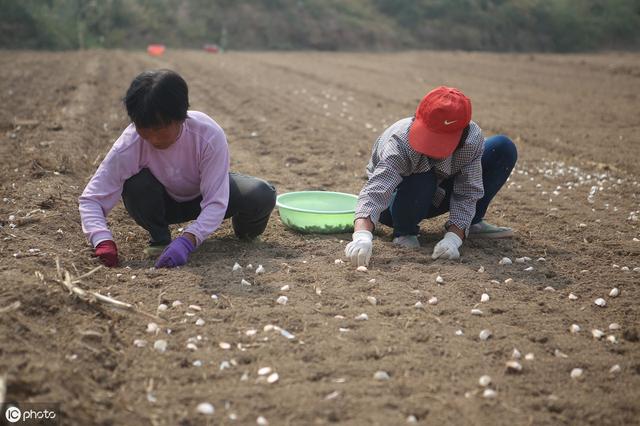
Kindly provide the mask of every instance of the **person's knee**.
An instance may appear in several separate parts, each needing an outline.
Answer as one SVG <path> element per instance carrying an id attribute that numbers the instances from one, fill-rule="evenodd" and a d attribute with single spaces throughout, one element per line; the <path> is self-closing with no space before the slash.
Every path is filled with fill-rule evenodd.
<path id="1" fill-rule="evenodd" d="M 274 209 L 276 203 L 277 193 L 276 188 L 269 183 L 263 180 L 259 180 L 253 191 L 253 202 L 257 208 L 260 212 L 269 213 Z"/>
<path id="2" fill-rule="evenodd" d="M 515 144 L 511 139 L 504 135 L 497 135 L 492 138 L 492 145 L 491 149 L 495 150 L 496 154 L 505 162 L 513 165 L 516 163 L 518 155 L 517 148 Z"/>

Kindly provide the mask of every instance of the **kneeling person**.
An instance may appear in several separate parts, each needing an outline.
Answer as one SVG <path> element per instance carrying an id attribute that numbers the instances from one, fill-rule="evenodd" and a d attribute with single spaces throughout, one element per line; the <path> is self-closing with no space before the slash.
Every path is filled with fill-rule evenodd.
<path id="1" fill-rule="evenodd" d="M 498 227 L 483 221 L 489 204 L 508 178 L 517 160 L 517 150 L 512 141 L 504 136 L 495 136 L 485 140 L 479 126 L 471 120 L 471 101 L 457 89 L 441 86 L 428 93 L 418 106 L 415 116 L 400 120 L 386 129 L 376 142 L 367 168 L 368 180 L 360 192 L 356 209 L 353 239 L 346 247 L 345 253 L 355 265 L 367 265 L 371 256 L 374 224 L 378 222 L 393 227 L 393 243 L 408 248 L 420 247 L 418 239 L 419 224 L 423 219 L 430 218 L 449 212 L 445 235 L 433 250 L 432 258 L 459 259 L 459 249 L 466 237 L 489 238 L 510 238 L 514 234 L 510 228 Z"/>
<path id="2" fill-rule="evenodd" d="M 242 239 L 254 239 L 264 231 L 275 204 L 276 190 L 264 180 L 229 172 L 229 153 L 225 133 L 217 123 L 204 113 L 188 110 L 188 86 L 181 76 L 170 70 L 145 71 L 135 78 L 128 89 L 124 101 L 131 123 L 114 144 L 78 199 L 83 231 L 95 249 L 95 253 L 106 266 L 116 266 L 118 262 L 117 248 L 106 222 L 106 216 L 122 196 L 126 209 L 133 219 L 150 234 L 150 242 L 144 253 L 150 256 L 158 256 L 155 267 L 173 267 L 185 264 L 191 252 L 219 227 L 224 219 L 231 218 L 235 234 Z M 168 225 L 195 220 L 172 242 Z"/>

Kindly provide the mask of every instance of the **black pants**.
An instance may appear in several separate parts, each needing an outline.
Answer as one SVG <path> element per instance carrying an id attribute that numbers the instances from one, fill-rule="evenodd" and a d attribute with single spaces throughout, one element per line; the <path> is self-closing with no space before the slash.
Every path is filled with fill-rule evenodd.
<path id="1" fill-rule="evenodd" d="M 137 174 L 126 180 L 123 187 L 122 198 L 126 209 L 131 217 L 142 227 L 150 233 L 152 245 L 163 245 L 172 241 L 168 225 L 185 222 L 196 219 L 201 211 L 200 202 L 203 200 L 201 196 L 186 202 L 178 202 L 171 198 L 164 187 L 146 167 Z M 254 177 L 229 173 L 230 191 L 229 201 L 224 219 L 231 218 L 234 231 L 237 237 L 244 239 L 253 239 L 264 232 L 276 200 L 276 189 L 266 181 Z"/>

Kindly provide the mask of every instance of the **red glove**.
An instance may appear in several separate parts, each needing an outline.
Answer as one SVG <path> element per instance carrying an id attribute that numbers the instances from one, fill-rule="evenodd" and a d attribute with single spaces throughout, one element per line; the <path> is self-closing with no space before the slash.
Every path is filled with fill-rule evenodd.
<path id="1" fill-rule="evenodd" d="M 96 246 L 95 251 L 95 255 L 101 260 L 104 265 L 108 267 L 112 267 L 117 266 L 118 262 L 118 258 L 117 247 L 114 241 L 110 240 L 106 240 L 101 242 Z"/>

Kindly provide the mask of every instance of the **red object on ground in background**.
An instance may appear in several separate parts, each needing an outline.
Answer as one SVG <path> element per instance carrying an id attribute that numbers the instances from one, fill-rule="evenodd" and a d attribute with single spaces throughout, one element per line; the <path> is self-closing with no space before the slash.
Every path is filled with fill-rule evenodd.
<path id="1" fill-rule="evenodd" d="M 165 49 L 166 49 L 164 45 L 160 44 L 149 44 L 147 48 L 147 52 L 152 56 L 160 56 L 164 53 Z"/>
<path id="2" fill-rule="evenodd" d="M 219 51 L 219 47 L 215 44 L 205 44 L 203 47 L 204 50 L 210 53 L 218 53 Z"/>

